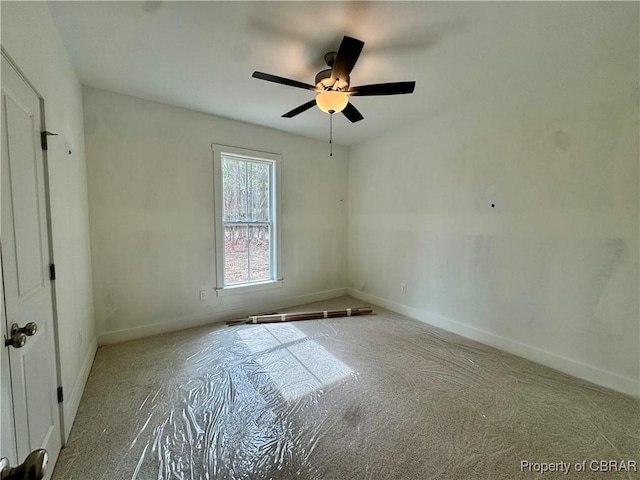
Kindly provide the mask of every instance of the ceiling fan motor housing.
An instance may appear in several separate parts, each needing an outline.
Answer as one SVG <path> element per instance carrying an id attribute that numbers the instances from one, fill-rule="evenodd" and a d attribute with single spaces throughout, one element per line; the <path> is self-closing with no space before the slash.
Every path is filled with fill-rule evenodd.
<path id="1" fill-rule="evenodd" d="M 332 68 L 319 71 L 315 78 L 315 82 L 316 86 L 320 89 L 326 90 L 345 91 L 349 89 L 350 76 L 345 79 L 339 79 L 334 82 L 331 78 Z"/>
<path id="2" fill-rule="evenodd" d="M 315 82 L 316 86 L 323 89 L 331 86 L 331 68 L 320 71 L 315 77 Z"/>

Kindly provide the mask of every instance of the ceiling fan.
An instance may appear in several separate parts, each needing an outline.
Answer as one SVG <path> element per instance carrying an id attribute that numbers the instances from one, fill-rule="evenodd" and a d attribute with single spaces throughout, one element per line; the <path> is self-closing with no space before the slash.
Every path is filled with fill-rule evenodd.
<path id="1" fill-rule="evenodd" d="M 407 94 L 413 93 L 415 86 L 415 81 L 374 84 L 352 87 L 350 85 L 350 74 L 355 65 L 364 46 L 364 42 L 348 36 L 344 36 L 337 52 L 329 52 L 323 58 L 330 68 L 320 71 L 315 78 L 315 86 L 294 80 L 257 71 L 253 73 L 252 77 L 289 86 L 310 90 L 318 93 L 315 99 L 300 106 L 286 113 L 282 117 L 291 118 L 311 108 L 316 105 L 323 111 L 330 114 L 341 112 L 353 123 L 363 120 L 363 116 L 349 100 L 349 96 L 373 96 Z"/>

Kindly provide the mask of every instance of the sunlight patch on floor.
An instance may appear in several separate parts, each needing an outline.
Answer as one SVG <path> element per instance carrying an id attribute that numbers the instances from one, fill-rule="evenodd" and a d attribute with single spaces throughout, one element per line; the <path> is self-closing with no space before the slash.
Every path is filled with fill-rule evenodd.
<path id="1" fill-rule="evenodd" d="M 294 400 L 331 384 L 353 373 L 352 369 L 336 358 L 324 348 L 305 334 L 295 326 L 288 324 L 254 325 L 239 331 L 238 335 L 253 355 L 264 372 L 268 374 L 286 402 Z"/>

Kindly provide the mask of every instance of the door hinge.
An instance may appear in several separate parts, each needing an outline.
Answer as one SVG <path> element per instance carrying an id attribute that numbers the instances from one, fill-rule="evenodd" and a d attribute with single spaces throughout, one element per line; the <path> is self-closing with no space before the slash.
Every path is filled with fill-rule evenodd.
<path id="1" fill-rule="evenodd" d="M 54 280 L 56 279 L 56 275 L 55 264 L 50 264 L 49 266 L 50 280 Z"/>
<path id="2" fill-rule="evenodd" d="M 47 137 L 51 135 L 53 136 L 57 136 L 58 134 L 47 131 L 42 131 L 41 134 L 41 147 L 43 150 L 47 150 L 48 146 Z"/>
<path id="3" fill-rule="evenodd" d="M 58 387 L 57 390 L 57 399 L 58 403 L 62 403 L 64 400 L 63 391 L 63 387 Z"/>

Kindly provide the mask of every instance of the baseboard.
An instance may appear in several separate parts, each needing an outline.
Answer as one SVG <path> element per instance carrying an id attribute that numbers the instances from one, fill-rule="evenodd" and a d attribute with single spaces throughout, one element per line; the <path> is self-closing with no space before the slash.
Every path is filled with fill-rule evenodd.
<path id="1" fill-rule="evenodd" d="M 224 310 L 220 310 L 202 315 L 180 317 L 167 322 L 163 322 L 109 332 L 98 335 L 97 342 L 99 346 L 127 341 L 159 334 L 172 332 L 224 321 L 233 318 L 239 318 L 261 312 L 280 309 L 307 303 L 320 301 L 346 295 L 347 289 L 342 288 L 277 300 L 271 302 L 260 302 Z"/>
<path id="2" fill-rule="evenodd" d="M 72 392 L 64 401 L 63 405 L 64 411 L 64 443 L 68 439 L 82 396 L 97 350 L 97 340 L 94 338 L 84 358 Z"/>
<path id="3" fill-rule="evenodd" d="M 587 381 L 636 397 L 640 397 L 640 381 L 607 371 L 510 339 L 437 315 L 428 312 L 424 310 L 411 307 L 383 298 L 352 289 L 347 289 L 348 295 L 395 312 L 462 336 L 541 364 Z"/>

